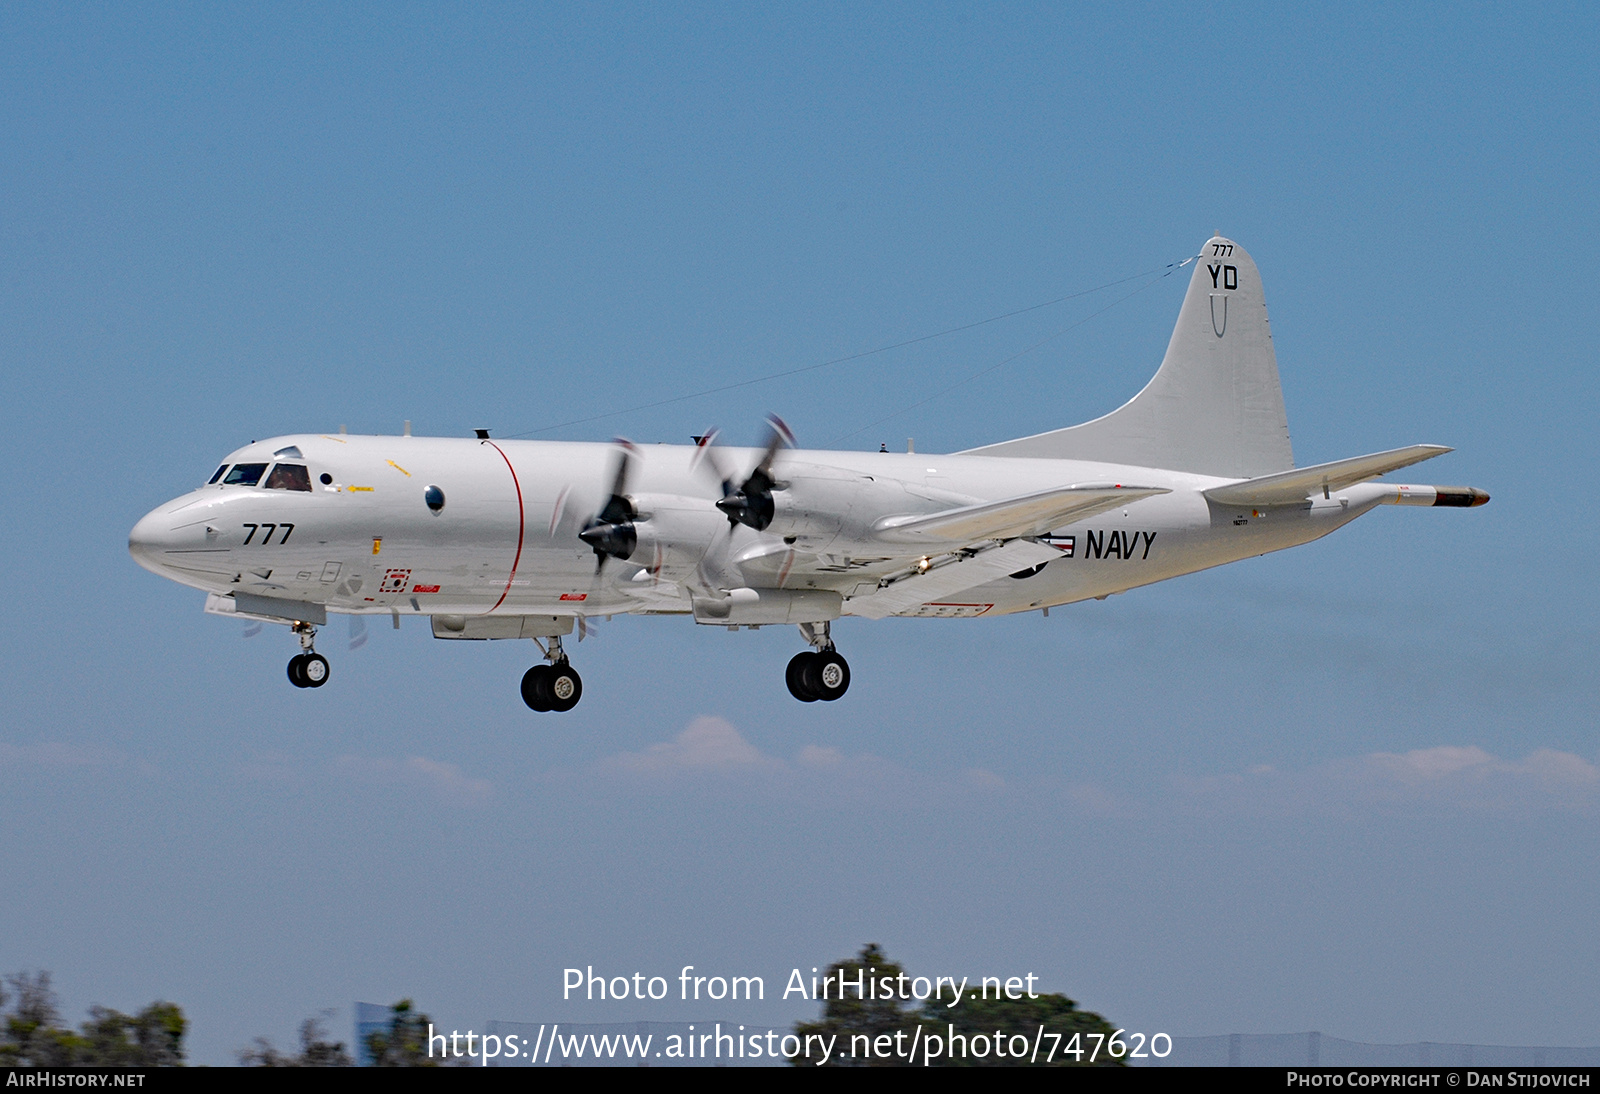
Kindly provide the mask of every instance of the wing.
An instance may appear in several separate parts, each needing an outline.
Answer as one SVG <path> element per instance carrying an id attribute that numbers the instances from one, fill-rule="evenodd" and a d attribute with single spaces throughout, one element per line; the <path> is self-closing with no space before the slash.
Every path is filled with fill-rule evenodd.
<path id="1" fill-rule="evenodd" d="M 932 547 L 963 545 L 984 540 L 1001 540 L 1045 534 L 1070 522 L 1147 497 L 1171 492 L 1168 488 L 1112 484 L 1082 484 L 1053 489 L 994 502 L 975 504 L 928 515 L 887 517 L 874 524 L 874 538 L 885 543 Z"/>
<path id="2" fill-rule="evenodd" d="M 1315 493 L 1341 489 L 1452 451 L 1449 447 L 1434 445 L 1414 445 L 1409 447 L 1262 476 L 1206 490 L 1203 494 L 1210 500 L 1229 505 L 1262 505 L 1293 504 L 1302 502 Z"/>
<path id="3" fill-rule="evenodd" d="M 846 603 L 849 614 L 876 619 L 899 613 L 988 582 L 1002 576 L 1060 557 L 1060 549 L 1030 540 L 1018 539 L 977 550 L 957 552 L 939 559 L 924 560 L 928 568 L 917 565 L 882 579 L 877 589 L 865 595 L 851 597 Z"/>
<path id="4" fill-rule="evenodd" d="M 1025 537 L 1040 536 L 1065 524 L 1148 497 L 1171 492 L 1168 488 L 1101 483 L 1073 485 L 997 501 L 961 507 L 929 515 L 888 517 L 874 526 L 875 538 L 888 544 L 913 546 L 928 552 L 911 565 L 881 578 L 875 591 L 849 598 L 849 613 L 876 619 L 897 614 L 1061 556 L 1058 548 Z"/>

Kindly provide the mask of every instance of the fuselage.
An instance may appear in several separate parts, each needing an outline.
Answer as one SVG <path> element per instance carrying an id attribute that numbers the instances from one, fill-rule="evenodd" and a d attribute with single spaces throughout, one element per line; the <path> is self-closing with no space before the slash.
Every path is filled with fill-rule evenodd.
<path id="1" fill-rule="evenodd" d="M 378 436 L 295 435 L 253 443 L 229 455 L 214 480 L 153 510 L 132 529 L 129 550 L 147 570 L 211 593 L 252 595 L 315 604 L 330 612 L 444 615 L 605 615 L 627 613 L 690 613 L 696 589 L 816 590 L 838 594 L 839 614 L 849 614 L 906 562 L 907 548 L 885 543 L 877 531 L 886 517 L 934 513 L 1083 482 L 1131 483 L 1168 490 L 1054 530 L 1052 560 L 892 614 L 972 616 L 1031 610 L 1097 597 L 1316 539 L 1392 497 L 1396 487 L 1366 482 L 1294 505 L 1246 510 L 1210 502 L 1201 492 L 1231 480 L 1155 469 L 1057 459 L 792 450 L 779 457 L 776 519 L 763 531 L 732 525 L 715 506 L 720 493 L 691 445 L 639 445 L 628 492 L 639 512 L 640 543 L 631 557 L 597 568 L 596 554 L 577 535 L 608 498 L 617 457 L 613 445 L 592 443 Z M 727 458 L 748 467 L 758 453 L 728 449 Z"/>

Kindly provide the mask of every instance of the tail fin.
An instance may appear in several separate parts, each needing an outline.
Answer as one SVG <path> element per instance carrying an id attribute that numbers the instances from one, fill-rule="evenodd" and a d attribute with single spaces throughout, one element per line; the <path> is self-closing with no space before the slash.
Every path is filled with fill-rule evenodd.
<path id="1" fill-rule="evenodd" d="M 1233 241 L 1217 236 L 1203 246 L 1161 368 L 1143 390 L 1118 410 L 1084 424 L 970 450 L 965 454 L 1086 460 L 1166 469 L 1228 477 L 1249 478 L 1291 469 L 1294 465 L 1285 411 L 1259 273 L 1249 255 Z"/>

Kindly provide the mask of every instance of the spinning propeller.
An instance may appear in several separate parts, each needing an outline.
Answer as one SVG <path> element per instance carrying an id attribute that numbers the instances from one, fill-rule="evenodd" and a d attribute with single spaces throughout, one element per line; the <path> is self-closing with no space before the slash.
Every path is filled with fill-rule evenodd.
<path id="1" fill-rule="evenodd" d="M 723 496 L 714 505 L 728 517 L 730 529 L 740 523 L 759 532 L 770 525 L 775 514 L 773 465 L 779 448 L 794 446 L 795 436 L 783 420 L 775 415 L 768 415 L 769 432 L 760 461 L 740 485 L 735 485 L 736 479 L 724 469 L 713 445 L 717 433 L 714 429 L 697 442 L 696 462 L 703 461 L 719 479 Z"/>
<path id="2" fill-rule="evenodd" d="M 593 549 L 597 558 L 596 577 L 601 573 L 608 558 L 629 559 L 637 544 L 637 531 L 634 523 L 638 515 L 635 505 L 625 494 L 632 458 L 639 453 L 635 445 L 623 438 L 616 438 L 614 443 L 618 446 L 618 460 L 610 496 L 598 512 L 586 522 L 578 537 Z"/>

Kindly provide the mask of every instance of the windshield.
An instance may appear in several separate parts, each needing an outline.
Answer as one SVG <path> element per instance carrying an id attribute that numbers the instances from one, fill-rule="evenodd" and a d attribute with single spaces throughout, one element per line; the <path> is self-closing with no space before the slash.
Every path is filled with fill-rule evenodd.
<path id="1" fill-rule="evenodd" d="M 279 489 L 312 492 L 308 468 L 303 465 L 280 463 L 274 467 L 264 486 L 269 489 Z"/>
<path id="2" fill-rule="evenodd" d="M 215 472 L 208 482 L 208 485 L 215 484 L 220 480 L 229 466 L 224 462 Z"/>
<path id="3" fill-rule="evenodd" d="M 235 485 L 254 486 L 259 482 L 267 467 L 266 463 L 243 463 L 234 466 L 223 481 L 223 485 Z"/>

